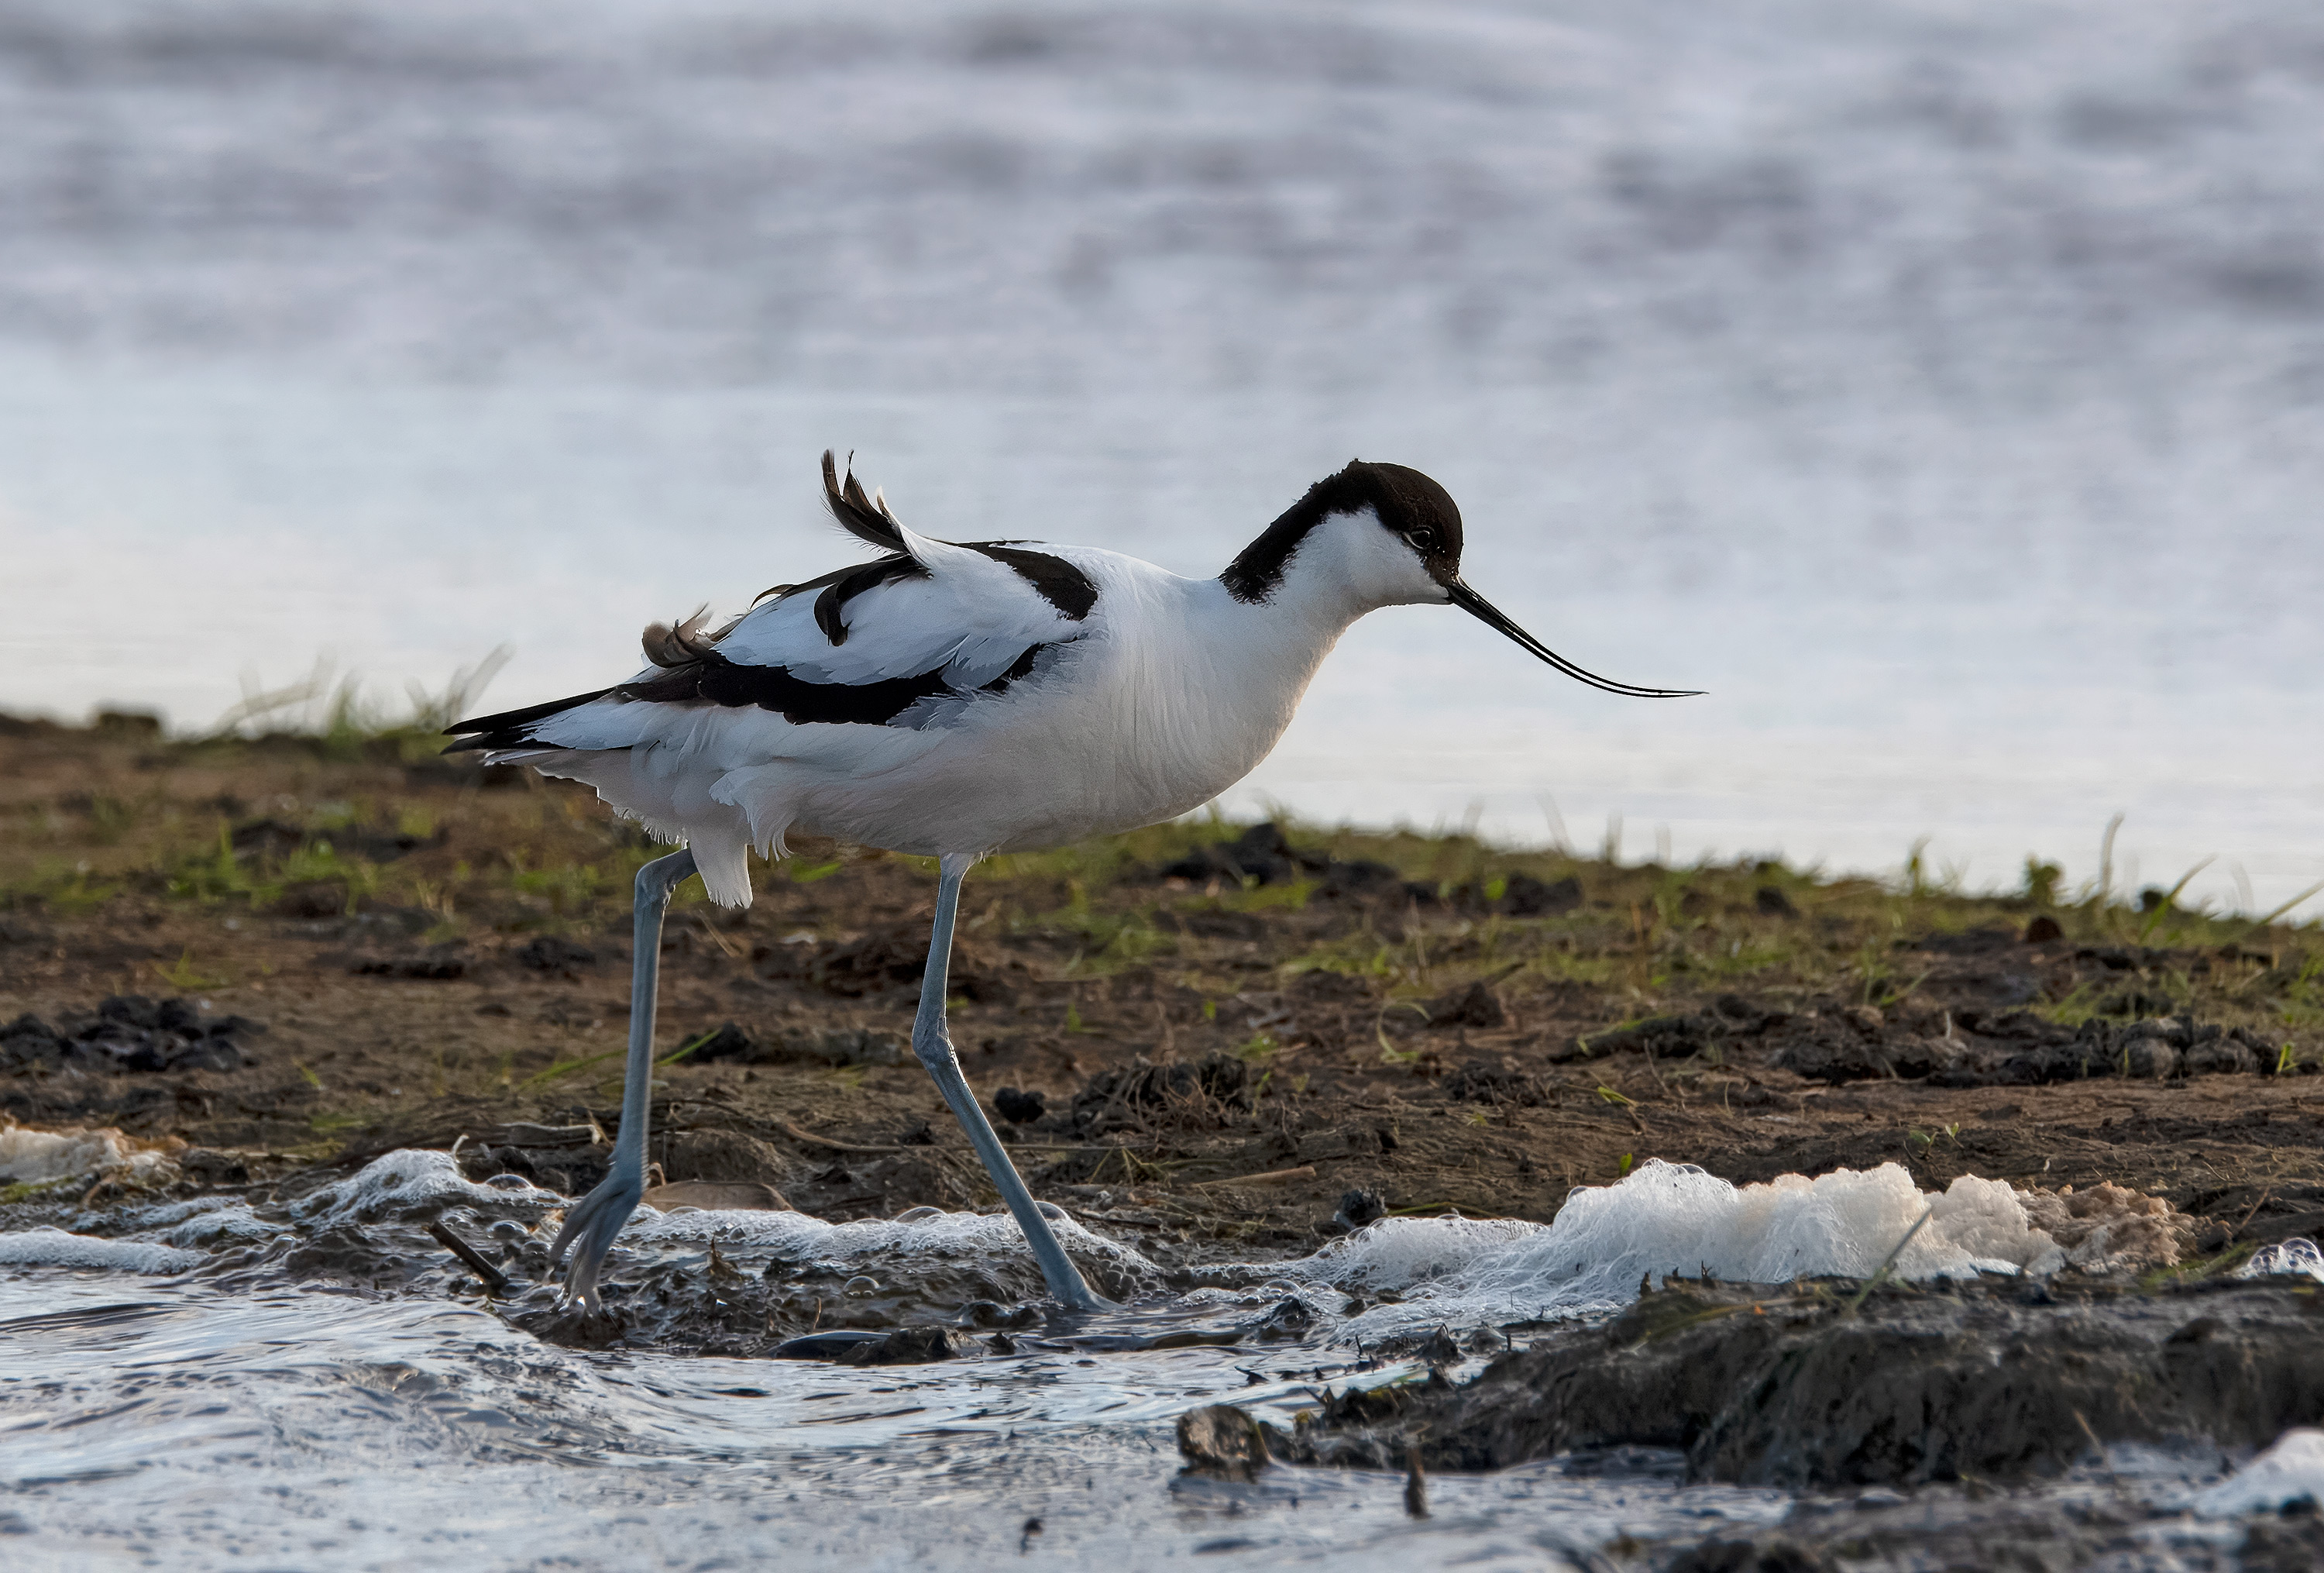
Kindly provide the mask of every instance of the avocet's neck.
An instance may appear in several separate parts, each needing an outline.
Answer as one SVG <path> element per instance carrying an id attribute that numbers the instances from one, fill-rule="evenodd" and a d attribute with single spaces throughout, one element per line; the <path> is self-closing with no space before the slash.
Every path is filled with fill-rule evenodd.
<path id="1" fill-rule="evenodd" d="M 1445 601 L 1446 596 L 1404 542 L 1369 511 L 1314 520 L 1289 541 L 1262 537 L 1216 580 L 1181 582 L 1187 594 L 1188 635 L 1194 646 L 1177 680 L 1203 697 L 1213 725 L 1228 731 L 1249 727 L 1258 748 L 1249 760 L 1253 764 L 1281 732 L 1322 662 L 1349 626 L 1368 612 L 1392 605 Z"/>

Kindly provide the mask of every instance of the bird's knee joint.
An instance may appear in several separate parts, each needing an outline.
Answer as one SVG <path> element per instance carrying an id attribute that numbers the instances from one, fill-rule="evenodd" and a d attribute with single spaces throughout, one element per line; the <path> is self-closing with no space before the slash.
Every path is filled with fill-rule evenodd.
<path id="1" fill-rule="evenodd" d="M 957 1066 L 958 1061 L 954 1047 L 947 1036 L 940 1032 L 916 1032 L 913 1037 L 913 1047 L 916 1056 L 926 1069 L 933 1072 Z"/>

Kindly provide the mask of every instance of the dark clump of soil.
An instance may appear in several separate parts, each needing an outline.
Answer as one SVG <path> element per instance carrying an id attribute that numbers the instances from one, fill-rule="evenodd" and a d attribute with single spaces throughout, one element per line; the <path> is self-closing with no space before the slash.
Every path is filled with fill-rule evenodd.
<path id="1" fill-rule="evenodd" d="M 536 972 L 570 978 L 596 966 L 597 955 L 591 948 L 555 935 L 540 935 L 514 950 L 512 958 L 521 966 Z"/>
<path id="2" fill-rule="evenodd" d="M 1431 1469 L 1489 1470 L 1573 1450 L 1646 1446 L 1683 1450 L 1690 1478 L 1792 1488 L 1916 1485 L 1967 1479 L 2004 1482 L 2059 1476 L 2098 1442 L 2200 1440 L 2226 1448 L 2265 1446 L 2287 1428 L 2324 1418 L 2324 1304 L 2311 1285 L 2214 1282 L 2157 1294 L 2097 1285 L 2075 1291 L 1985 1282 L 1932 1289 L 1879 1289 L 1858 1303 L 1855 1285 L 1832 1282 L 1777 1289 L 1674 1283 L 1598 1328 L 1559 1334 L 1498 1359 L 1469 1383 L 1429 1383 L 1335 1395 L 1297 1435 L 1273 1438 L 1278 1457 L 1371 1467 L 1397 1467 L 1415 1446 Z"/>
<path id="3" fill-rule="evenodd" d="M 1070 1118 L 1074 1129 L 1084 1135 L 1138 1125 L 1152 1116 L 1164 1115 L 1179 1124 L 1222 1124 L 1250 1110 L 1253 1078 L 1250 1064 L 1229 1055 L 1213 1054 L 1194 1064 L 1178 1061 L 1153 1064 L 1140 1058 L 1128 1066 L 1094 1074 L 1074 1098 Z"/>
<path id="4" fill-rule="evenodd" d="M 351 963 L 348 970 L 357 976 L 415 980 L 445 981 L 458 979 L 467 976 L 468 961 L 464 948 L 452 942 L 428 947 L 408 954 L 363 958 Z"/>
<path id="5" fill-rule="evenodd" d="M 1012 1124 L 1027 1124 L 1041 1119 L 1047 1112 L 1045 1095 L 1038 1090 L 1028 1090 L 1011 1087 L 1002 1087 L 997 1090 L 992 1100 L 993 1109 L 1004 1122 Z"/>
<path id="6" fill-rule="evenodd" d="M 0 1069 L 16 1070 L 40 1068 L 136 1072 L 229 1070 L 241 1067 L 250 1059 L 244 1044 L 266 1030 L 264 1024 L 238 1015 L 206 1016 L 198 1001 L 181 997 L 155 1001 L 140 995 L 115 995 L 103 999 L 90 1016 L 78 1020 L 61 1018 L 58 1026 L 27 1012 L 0 1029 Z"/>
<path id="7" fill-rule="evenodd" d="M 855 1000 L 919 990 L 926 969 L 928 936 L 925 921 L 879 926 L 855 939 L 832 944 L 798 942 L 756 948 L 752 958 L 761 977 L 794 983 L 840 998 Z M 980 1004 L 1006 1004 L 1015 998 L 1019 983 L 1009 976 L 1010 968 L 972 940 L 956 940 L 946 976 L 949 995 Z"/>

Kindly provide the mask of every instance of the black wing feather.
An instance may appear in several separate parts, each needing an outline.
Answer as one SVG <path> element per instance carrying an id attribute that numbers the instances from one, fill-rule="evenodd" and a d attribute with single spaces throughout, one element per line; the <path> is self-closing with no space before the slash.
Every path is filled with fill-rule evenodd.
<path id="1" fill-rule="evenodd" d="M 830 576 L 812 606 L 815 621 L 835 648 L 845 642 L 847 629 L 842 614 L 848 600 L 894 579 L 929 576 L 927 568 L 910 557 L 889 557 Z"/>
<path id="2" fill-rule="evenodd" d="M 908 553 L 899 524 L 881 502 L 876 504 L 866 495 L 849 467 L 844 484 L 839 479 L 832 449 L 823 453 L 822 467 L 826 503 L 836 521 L 854 536 L 887 551 Z"/>
<path id="3" fill-rule="evenodd" d="M 443 750 L 446 754 L 475 750 L 493 750 L 518 747 L 530 742 L 530 727 L 534 724 L 602 698 L 613 689 L 601 689 L 476 718 L 458 721 L 446 728 L 447 734 L 461 738 Z"/>

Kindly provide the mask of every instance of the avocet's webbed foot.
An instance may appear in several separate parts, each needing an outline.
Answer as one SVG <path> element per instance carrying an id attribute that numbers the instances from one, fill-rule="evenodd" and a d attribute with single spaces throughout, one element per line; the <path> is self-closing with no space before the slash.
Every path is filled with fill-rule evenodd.
<path id="1" fill-rule="evenodd" d="M 622 1174 L 620 1166 L 569 1211 L 549 1254 L 552 1266 L 563 1260 L 569 1244 L 572 1252 L 565 1280 L 566 1300 L 593 1313 L 603 1309 L 596 1282 L 612 1244 L 641 1200 L 643 1187 L 640 1177 Z"/>

